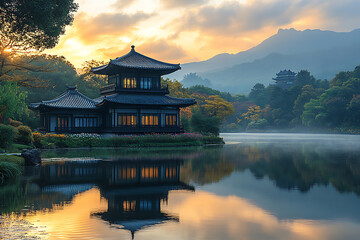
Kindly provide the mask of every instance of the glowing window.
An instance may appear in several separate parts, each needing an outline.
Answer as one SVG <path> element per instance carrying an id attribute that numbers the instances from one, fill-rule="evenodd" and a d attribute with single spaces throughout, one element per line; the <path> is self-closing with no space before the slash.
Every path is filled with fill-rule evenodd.
<path id="1" fill-rule="evenodd" d="M 165 169 L 165 177 L 168 178 L 175 178 L 177 175 L 176 168 L 174 167 L 169 167 Z"/>
<path id="2" fill-rule="evenodd" d="M 124 77 L 123 82 L 123 88 L 136 88 L 136 78 L 134 77 Z"/>
<path id="3" fill-rule="evenodd" d="M 153 179 L 158 178 L 158 168 L 152 167 L 144 167 L 146 168 L 142 168 L 142 175 L 141 175 L 143 179 Z"/>
<path id="4" fill-rule="evenodd" d="M 159 124 L 159 115 L 157 114 L 143 114 L 142 117 L 142 125 L 145 126 L 158 126 Z"/>
<path id="5" fill-rule="evenodd" d="M 136 205 L 136 201 L 134 200 L 132 201 L 123 201 L 123 206 L 124 212 L 135 211 Z"/>
<path id="6" fill-rule="evenodd" d="M 177 115 L 175 114 L 166 114 L 165 118 L 165 122 L 166 126 L 176 126 L 177 124 Z"/>
<path id="7" fill-rule="evenodd" d="M 119 114 L 118 117 L 118 126 L 136 126 L 137 124 L 137 115 L 135 114 Z"/>
<path id="8" fill-rule="evenodd" d="M 134 168 L 130 168 L 130 167 L 128 168 L 119 168 L 118 171 L 118 178 L 124 180 L 128 180 L 135 179 L 136 175 L 136 169 Z"/>

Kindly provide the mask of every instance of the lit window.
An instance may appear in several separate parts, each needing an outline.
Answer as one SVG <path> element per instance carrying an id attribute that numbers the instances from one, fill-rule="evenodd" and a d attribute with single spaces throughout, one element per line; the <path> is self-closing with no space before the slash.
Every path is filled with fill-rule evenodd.
<path id="1" fill-rule="evenodd" d="M 128 180 L 135 179 L 136 175 L 136 169 L 134 168 L 119 168 L 118 171 L 118 178 L 124 180 Z"/>
<path id="2" fill-rule="evenodd" d="M 136 88 L 136 78 L 134 77 L 125 77 L 123 80 L 123 88 Z"/>
<path id="3" fill-rule="evenodd" d="M 57 127 L 60 128 L 68 128 L 68 117 L 58 117 L 58 122 Z"/>
<path id="4" fill-rule="evenodd" d="M 177 115 L 175 114 L 166 114 L 165 118 L 165 122 L 166 126 L 177 126 Z"/>
<path id="5" fill-rule="evenodd" d="M 119 114 L 118 117 L 118 126 L 136 126 L 137 124 L 137 115 L 135 114 Z"/>
<path id="6" fill-rule="evenodd" d="M 176 168 L 174 167 L 168 167 L 167 169 L 166 167 L 165 173 L 165 177 L 168 178 L 175 178 L 177 174 L 176 173 Z"/>
<path id="7" fill-rule="evenodd" d="M 143 114 L 142 117 L 142 125 L 145 126 L 158 126 L 159 124 L 159 115 L 157 114 Z"/>
<path id="8" fill-rule="evenodd" d="M 143 179 L 153 179 L 158 178 L 158 168 L 154 167 L 144 167 L 146 168 L 142 168 L 142 175 L 141 175 Z"/>
<path id="9" fill-rule="evenodd" d="M 123 206 L 124 212 L 135 211 L 136 205 L 136 201 L 134 200 L 132 201 L 123 201 Z"/>

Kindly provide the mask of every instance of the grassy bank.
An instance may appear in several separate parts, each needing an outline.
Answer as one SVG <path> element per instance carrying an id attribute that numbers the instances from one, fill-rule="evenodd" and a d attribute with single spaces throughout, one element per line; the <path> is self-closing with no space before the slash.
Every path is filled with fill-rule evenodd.
<path id="1" fill-rule="evenodd" d="M 22 157 L 16 156 L 4 155 L 0 155 L 0 184 L 4 183 L 4 182 L 21 174 L 22 170 L 22 166 L 24 165 L 24 160 Z"/>
<path id="2" fill-rule="evenodd" d="M 36 147 L 44 149 L 67 148 L 94 147 L 164 147 L 187 146 L 200 146 L 208 144 L 224 144 L 222 138 L 215 136 L 206 136 L 199 134 L 192 133 L 176 134 L 160 134 L 138 135 L 108 136 L 102 136 L 94 134 L 78 134 L 74 135 L 54 134 L 47 134 L 43 135 L 39 133 L 34 133 L 34 143 Z"/>

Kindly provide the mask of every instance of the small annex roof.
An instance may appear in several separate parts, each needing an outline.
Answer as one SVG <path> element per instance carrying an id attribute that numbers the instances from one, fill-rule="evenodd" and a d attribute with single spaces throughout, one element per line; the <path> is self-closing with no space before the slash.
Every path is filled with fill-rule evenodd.
<path id="1" fill-rule="evenodd" d="M 116 94 L 105 96 L 99 97 L 101 98 L 94 99 L 100 106 L 106 102 L 128 105 L 150 105 L 165 106 L 169 106 L 186 107 L 197 103 L 195 99 L 191 99 L 177 98 L 166 95 L 150 95 L 138 94 L 116 93 Z"/>
<path id="2" fill-rule="evenodd" d="M 46 101 L 43 101 L 39 103 L 34 103 L 30 104 L 30 108 L 35 109 L 37 109 L 43 106 L 46 107 L 60 108 L 75 109 L 95 109 L 97 108 L 96 103 L 95 101 L 87 97 L 78 91 L 76 87 L 67 87 L 67 92 L 64 93 L 58 97 L 54 99 Z"/>
<path id="3" fill-rule="evenodd" d="M 108 64 L 90 69 L 92 73 L 99 74 L 109 75 L 113 68 L 119 68 L 123 70 L 152 70 L 160 72 L 162 75 L 171 73 L 180 69 L 181 69 L 180 64 L 172 64 L 156 60 L 141 54 L 135 51 L 135 47 L 133 44 L 131 47 L 131 51 L 127 54 L 121 57 L 111 60 Z"/>

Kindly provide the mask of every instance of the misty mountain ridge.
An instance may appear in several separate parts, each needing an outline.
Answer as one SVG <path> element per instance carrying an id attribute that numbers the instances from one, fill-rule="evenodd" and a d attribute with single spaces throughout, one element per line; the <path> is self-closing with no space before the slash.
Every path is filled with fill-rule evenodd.
<path id="1" fill-rule="evenodd" d="M 206 61 L 183 64 L 182 70 L 168 76 L 182 81 L 184 75 L 192 72 L 196 73 L 202 77 L 210 80 L 212 86 L 217 89 L 234 93 L 248 93 L 257 82 L 267 85 L 273 82 L 271 79 L 281 70 L 288 69 L 297 72 L 303 69 L 309 70 L 317 79 L 331 79 L 340 71 L 353 70 L 355 66 L 360 65 L 360 29 L 349 32 L 337 32 L 317 30 L 309 30 L 299 31 L 293 29 L 280 29 L 278 33 L 265 40 L 260 44 L 246 51 L 240 52 L 236 54 L 220 54 Z"/>

